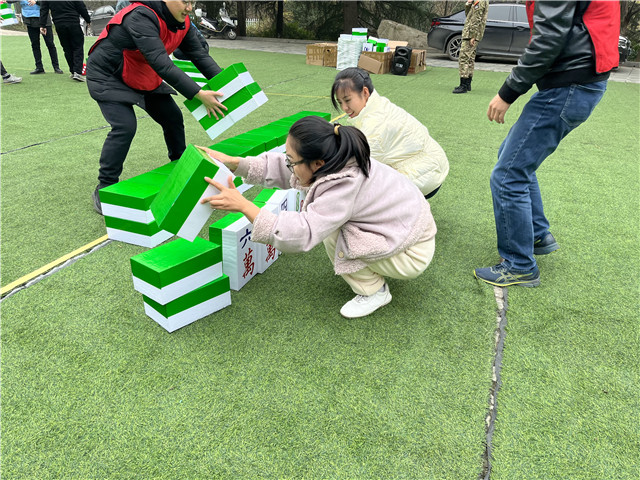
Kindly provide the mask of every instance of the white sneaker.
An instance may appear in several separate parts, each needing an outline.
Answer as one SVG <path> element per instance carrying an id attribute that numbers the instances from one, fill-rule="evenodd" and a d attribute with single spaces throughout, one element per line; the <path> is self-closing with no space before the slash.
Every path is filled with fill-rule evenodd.
<path id="1" fill-rule="evenodd" d="M 22 81 L 22 77 L 18 77 L 12 74 L 8 75 L 10 76 L 4 77 L 3 78 L 3 83 L 8 84 L 16 83 L 20 83 Z"/>
<path id="2" fill-rule="evenodd" d="M 77 81 L 80 82 L 85 82 L 85 79 L 81 74 L 77 73 L 73 73 L 72 78 L 72 79 Z"/>
<path id="3" fill-rule="evenodd" d="M 383 287 L 373 295 L 368 296 L 358 295 L 344 305 L 339 312 L 346 318 L 356 318 L 366 316 L 372 313 L 381 307 L 389 303 L 393 299 L 389 291 L 388 285 L 385 283 Z"/>

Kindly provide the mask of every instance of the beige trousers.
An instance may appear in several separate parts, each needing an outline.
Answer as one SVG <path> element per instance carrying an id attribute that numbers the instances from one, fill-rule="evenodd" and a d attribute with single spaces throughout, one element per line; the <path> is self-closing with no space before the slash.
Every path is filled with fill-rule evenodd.
<path id="1" fill-rule="evenodd" d="M 435 237 L 428 240 L 420 241 L 406 250 L 388 258 L 370 263 L 367 267 L 352 274 L 341 274 L 342 278 L 348 283 L 356 294 L 368 296 L 377 292 L 385 283 L 384 277 L 407 280 L 415 278 L 425 271 L 433 257 L 435 249 Z M 324 240 L 325 249 L 332 263 L 334 259 L 337 239 L 341 231 L 337 230 Z"/>

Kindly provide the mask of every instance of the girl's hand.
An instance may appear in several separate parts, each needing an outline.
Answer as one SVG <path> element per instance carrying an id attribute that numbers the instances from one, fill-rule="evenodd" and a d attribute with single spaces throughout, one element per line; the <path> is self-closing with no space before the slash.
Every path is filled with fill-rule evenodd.
<path id="1" fill-rule="evenodd" d="M 201 90 L 194 96 L 197 98 L 203 103 L 207 110 L 207 114 L 210 118 L 212 113 L 218 120 L 218 114 L 222 117 L 224 117 L 223 109 L 228 111 L 228 108 L 221 103 L 217 98 L 219 96 L 223 96 L 223 93 L 210 90 Z"/>
<path id="2" fill-rule="evenodd" d="M 234 173 L 238 166 L 239 165 L 240 157 L 233 157 L 218 151 L 215 151 L 207 147 L 199 146 L 195 147 L 199 149 L 204 152 L 212 158 L 221 162 Z"/>
<path id="3" fill-rule="evenodd" d="M 234 212 L 242 212 L 252 224 L 261 209 L 242 196 L 233 183 L 233 179 L 230 175 L 228 179 L 228 188 L 208 177 L 204 177 L 206 181 L 221 192 L 216 195 L 202 199 L 201 204 L 209 203 L 212 208 Z"/>

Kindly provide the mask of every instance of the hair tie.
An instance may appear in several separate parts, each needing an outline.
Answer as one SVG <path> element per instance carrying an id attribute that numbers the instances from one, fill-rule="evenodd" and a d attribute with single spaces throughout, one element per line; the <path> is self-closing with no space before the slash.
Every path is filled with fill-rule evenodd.
<path id="1" fill-rule="evenodd" d="M 339 136 L 339 127 L 341 126 L 340 124 L 336 124 L 334 127 L 334 134 L 337 136 Z"/>

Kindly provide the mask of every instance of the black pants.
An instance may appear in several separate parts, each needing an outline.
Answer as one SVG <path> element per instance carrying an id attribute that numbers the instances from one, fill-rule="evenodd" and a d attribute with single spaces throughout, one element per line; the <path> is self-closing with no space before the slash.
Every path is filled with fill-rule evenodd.
<path id="1" fill-rule="evenodd" d="M 84 35 L 80 26 L 79 23 L 72 25 L 56 25 L 57 34 L 64 51 L 65 58 L 68 64 L 70 72 L 80 74 L 82 73 L 84 50 L 83 52 L 84 42 Z"/>
<path id="2" fill-rule="evenodd" d="M 27 29 L 35 62 L 36 69 L 44 69 L 42 61 L 42 57 L 40 43 L 40 31 L 39 27 L 27 26 Z M 56 46 L 55 46 L 52 28 L 49 26 L 45 35 L 43 35 L 45 43 L 48 49 L 51 62 L 53 68 L 59 68 L 59 64 Z"/>
<path id="3" fill-rule="evenodd" d="M 133 105 L 115 102 L 97 102 L 106 121 L 111 125 L 111 129 L 104 143 L 101 154 L 98 180 L 100 188 L 117 183 L 122 172 L 124 163 L 137 128 L 137 121 L 134 110 Z M 186 148 L 183 117 L 180 109 L 170 94 L 147 94 L 144 98 L 144 102 L 140 105 L 151 117 L 155 121 L 162 126 L 170 160 L 178 160 Z"/>
<path id="4" fill-rule="evenodd" d="M 3 78 L 9 75 L 7 71 L 3 65 L 1 61 L 0 64 L 0 74 Z"/>

